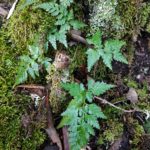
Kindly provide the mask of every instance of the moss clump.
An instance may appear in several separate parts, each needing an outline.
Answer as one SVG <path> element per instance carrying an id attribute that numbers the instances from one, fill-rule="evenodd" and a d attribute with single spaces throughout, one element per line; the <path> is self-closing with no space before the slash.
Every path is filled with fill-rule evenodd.
<path id="1" fill-rule="evenodd" d="M 100 135 L 98 142 L 98 144 L 104 144 L 106 142 L 112 143 L 120 137 L 122 136 L 123 132 L 123 123 L 119 122 L 119 120 L 115 119 L 111 119 L 107 121 L 107 127 L 103 133 L 101 134 Z"/>
<path id="2" fill-rule="evenodd" d="M 50 29 L 51 25 L 53 25 L 54 19 L 50 15 L 45 12 L 41 10 L 33 10 L 29 7 L 19 11 L 19 6 L 23 5 L 24 0 L 21 0 L 19 3 L 17 8 L 10 20 L 1 28 L 0 33 L 0 73 L 0 132 L 0 150 L 16 150 L 20 149 L 25 150 L 32 149 L 30 150 L 35 150 L 44 142 L 45 136 L 41 131 L 41 127 L 38 123 L 34 125 L 34 129 L 31 136 L 29 137 L 26 136 L 26 133 L 23 128 L 21 122 L 22 115 L 26 112 L 31 101 L 29 97 L 14 95 L 12 87 L 13 87 L 15 80 L 16 73 L 19 61 L 18 62 L 18 57 L 23 54 L 27 53 L 27 48 L 28 44 L 32 43 L 35 37 L 35 34 L 38 33 L 42 34 L 42 38 L 46 31 L 46 30 Z"/>
<path id="3" fill-rule="evenodd" d="M 32 44 L 35 38 L 36 34 L 38 34 L 45 35 L 46 31 L 50 29 L 54 24 L 55 19 L 48 13 L 42 10 L 38 9 L 33 9 L 32 6 L 28 6 L 22 9 L 20 9 L 22 5 L 23 5 L 25 1 L 23 0 L 21 0 L 18 5 L 13 15 L 10 19 L 7 26 L 8 30 L 8 36 L 10 36 L 11 41 L 14 43 L 17 48 L 21 50 L 26 49 L 29 44 Z M 44 39 L 44 36 L 41 37 Z"/>
<path id="4" fill-rule="evenodd" d="M 150 14 L 150 3 L 145 3 L 142 5 L 144 5 L 142 10 L 141 11 L 141 19 L 140 17 L 141 26 L 144 30 L 150 33 L 150 20 L 149 22 Z"/>
<path id="5" fill-rule="evenodd" d="M 76 68 L 80 67 L 85 64 L 86 64 L 86 55 L 85 51 L 86 53 L 86 48 L 81 45 L 76 45 L 78 46 L 73 46 L 67 50 L 70 55 L 71 60 L 70 69 L 71 74 Z"/>
<path id="6" fill-rule="evenodd" d="M 144 131 L 143 125 L 142 127 L 139 123 L 139 122 L 131 117 L 130 116 L 127 120 L 127 123 L 128 131 L 130 135 L 130 140 L 131 148 L 134 149 L 138 149 L 139 145 L 140 141 L 141 143 L 141 138 L 145 132 Z"/>

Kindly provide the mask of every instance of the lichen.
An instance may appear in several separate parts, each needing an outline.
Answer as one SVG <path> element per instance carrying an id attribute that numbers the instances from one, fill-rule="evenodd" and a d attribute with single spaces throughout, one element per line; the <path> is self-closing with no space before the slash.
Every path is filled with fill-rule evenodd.
<path id="1" fill-rule="evenodd" d="M 118 0 L 113 1 L 107 0 L 108 1 L 101 0 L 99 0 L 91 4 L 91 16 L 90 18 L 91 32 L 95 32 L 97 30 L 101 29 L 105 34 L 105 36 L 113 36 L 117 38 L 122 38 L 126 36 L 132 37 L 135 41 L 137 38 L 137 37 L 140 33 L 141 29 L 144 30 L 146 30 L 146 24 L 147 24 L 149 19 L 148 19 L 150 15 L 149 10 L 150 9 L 149 2 L 138 1 L 134 0 L 126 0 L 128 1 Z"/>
<path id="2" fill-rule="evenodd" d="M 108 32 L 110 29 L 115 30 L 121 31 L 124 27 L 124 26 L 121 22 L 120 16 L 116 14 L 116 8 L 118 4 L 117 0 L 113 1 L 107 0 L 100 0 L 96 2 L 93 3 L 91 7 L 92 7 L 91 15 L 90 15 L 91 17 L 90 18 L 91 32 L 95 32 L 95 31 L 99 30 L 99 28 L 103 30 L 103 32 Z"/>

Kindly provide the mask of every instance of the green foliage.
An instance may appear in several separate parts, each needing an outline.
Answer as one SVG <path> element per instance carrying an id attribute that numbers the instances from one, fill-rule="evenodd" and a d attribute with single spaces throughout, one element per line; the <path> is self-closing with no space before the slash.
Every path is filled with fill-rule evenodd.
<path id="1" fill-rule="evenodd" d="M 127 84 L 127 86 L 133 88 L 137 89 L 138 87 L 138 86 L 137 82 L 133 80 L 129 80 Z"/>
<path id="2" fill-rule="evenodd" d="M 60 1 L 60 4 L 56 3 L 55 1 L 51 2 L 43 3 L 35 6 L 35 8 L 40 8 L 46 11 L 52 15 L 52 16 L 56 18 L 55 27 L 54 25 L 48 33 L 47 37 L 47 41 L 48 39 L 47 46 L 49 41 L 52 45 L 54 49 L 57 49 L 57 41 L 64 45 L 67 49 L 68 46 L 67 41 L 67 35 L 68 31 L 72 28 L 75 29 L 79 29 L 84 27 L 85 25 L 81 22 L 75 19 L 74 20 L 73 10 L 71 9 L 67 10 L 69 9 L 66 7 L 70 6 L 73 1 L 72 0 Z"/>
<path id="3" fill-rule="evenodd" d="M 67 109 L 64 113 L 62 113 L 63 118 L 60 124 L 59 123 L 59 127 L 65 126 L 69 126 L 69 139 L 70 145 L 72 150 L 79 150 L 84 147 L 87 143 L 90 137 L 90 135 L 94 135 L 94 128 L 98 129 L 100 128 L 98 120 L 100 118 L 104 119 L 106 118 L 102 111 L 101 111 L 100 107 L 95 104 L 91 103 L 94 97 L 94 95 L 98 95 L 102 94 L 114 86 L 112 85 L 106 84 L 104 83 L 96 82 L 93 80 L 89 80 L 88 83 L 88 87 L 87 91 L 83 85 L 84 84 L 71 83 L 67 83 L 62 85 L 65 90 L 68 91 L 73 98 L 70 103 Z"/>
<path id="4" fill-rule="evenodd" d="M 23 132 L 23 128 L 21 124 L 21 118 L 24 113 L 28 108 L 30 102 L 31 104 L 31 102 L 30 98 L 25 96 L 19 95 L 15 95 L 12 89 L 12 87 L 14 83 L 14 78 L 17 71 L 18 64 L 18 60 L 16 59 L 23 51 L 14 47 L 14 43 L 9 42 L 11 41 L 9 37 L 8 36 L 8 30 L 3 28 L 0 31 L 0 62 L 0 149 L 3 150 L 19 150 L 17 149 L 27 150 L 29 149 L 36 150 L 35 146 L 36 147 L 40 146 L 43 142 L 45 138 L 44 134 L 41 132 L 39 127 L 35 126 L 34 130 L 37 133 L 32 135 L 32 138 L 28 137 L 26 137 L 26 132 Z"/>
<path id="5" fill-rule="evenodd" d="M 48 72 L 50 65 L 50 63 L 51 59 L 43 56 L 42 51 L 38 48 L 40 47 L 36 46 L 32 45 L 33 46 L 29 46 L 30 56 L 26 55 L 21 56 L 20 59 L 21 61 L 19 65 L 16 79 L 15 85 L 22 83 L 26 81 L 28 77 L 28 73 L 34 80 L 36 76 L 39 76 L 40 65 L 43 65 Z"/>
<path id="6" fill-rule="evenodd" d="M 112 64 L 111 64 L 113 60 L 114 58 L 114 60 L 122 62 L 127 64 L 128 63 L 126 59 L 122 54 L 120 51 L 120 49 L 121 49 L 124 44 L 125 46 L 125 42 L 117 40 L 109 40 L 105 41 L 104 45 L 102 45 L 101 33 L 99 31 L 95 33 L 91 39 L 88 39 L 89 44 L 93 44 L 94 46 L 94 48 L 89 48 L 87 52 L 88 58 L 88 71 L 90 71 L 94 64 L 95 64 L 101 57 L 105 65 L 111 69 L 112 71 Z"/>
<path id="7" fill-rule="evenodd" d="M 149 23 L 150 11 L 150 3 L 143 3 L 141 11 L 140 22 L 141 25 L 144 30 L 145 26 L 146 26 L 147 29 L 147 24 Z"/>
<path id="8" fill-rule="evenodd" d="M 147 120 L 145 124 L 144 123 L 144 128 L 146 131 L 146 133 L 150 134 L 150 120 Z"/>
<path id="9" fill-rule="evenodd" d="M 18 73 L 16 83 L 17 84 L 21 83 L 27 80 L 28 76 L 32 77 L 34 79 L 38 76 L 42 65 L 48 70 L 50 63 L 50 59 L 45 57 L 45 49 L 40 48 L 46 43 L 47 50 L 48 48 L 49 41 L 55 50 L 58 46 L 57 41 L 67 47 L 68 47 L 67 38 L 68 31 L 72 29 L 80 29 L 86 25 L 75 19 L 73 9 L 74 11 L 73 0 L 52 0 L 45 2 L 47 0 L 28 0 L 23 4 L 24 0 L 21 0 L 16 10 L 8 23 L 8 31 L 5 41 L 0 40 L 0 55 L 2 56 L 0 59 L 1 64 L 0 65 L 0 112 L 0 149 L 22 149 L 24 150 L 29 149 L 33 150 L 37 149 L 40 144 L 42 144 L 45 138 L 39 127 L 34 126 L 35 128 L 31 136 L 32 137 L 26 137 L 26 133 L 22 132 L 21 121 L 21 115 L 25 112 L 30 101 L 25 97 L 20 97 L 14 96 L 11 90 L 14 83 L 13 79 L 16 73 Z M 93 103 L 94 96 L 98 96 L 115 86 L 100 82 L 96 82 L 93 80 L 88 80 L 87 90 L 83 84 L 71 83 L 63 84 L 64 89 L 69 92 L 73 98 L 70 103 L 66 111 L 62 114 L 63 118 L 59 126 L 60 127 L 65 126 L 69 126 L 69 141 L 72 149 L 79 150 L 85 146 L 89 140 L 90 136 L 94 135 L 94 129 L 100 129 L 98 119 L 104 119 L 106 118 L 99 106 Z M 137 5 L 134 0 L 131 2 L 128 0 L 125 1 L 119 0 L 108 1 L 100 0 L 98 5 L 94 6 L 93 8 L 98 10 L 92 12 L 93 18 L 93 22 L 90 18 L 90 23 L 94 28 L 94 32 L 102 28 L 103 33 L 108 30 L 105 35 L 105 37 L 115 35 L 119 38 L 127 34 L 132 34 L 135 26 L 135 24 L 137 29 L 144 28 L 147 21 L 149 9 L 140 5 L 140 11 L 143 7 L 143 14 L 139 23 L 136 26 L 136 21 L 138 17 L 139 19 Z M 88 42 L 94 46 L 87 50 L 88 58 L 88 71 L 90 71 L 96 62 L 101 59 L 108 68 L 112 69 L 112 61 L 114 60 L 127 63 L 127 61 L 120 51 L 125 42 L 117 40 L 106 40 L 103 44 L 102 39 L 102 33 L 97 32 Z M 104 110 L 109 109 L 107 113 L 109 118 L 107 124 L 109 127 L 103 133 L 102 137 L 104 138 L 103 142 L 112 142 L 122 134 L 122 124 L 117 122 L 114 118 L 118 117 L 118 111 L 110 107 L 108 107 Z M 85 51 L 80 51 L 84 49 L 78 45 L 68 50 L 73 56 L 72 71 L 75 67 L 79 67 L 85 64 Z M 135 140 L 133 140 L 133 144 L 137 144 L 142 133 L 143 132 L 141 127 L 138 123 L 135 127 Z M 38 43 L 39 46 L 33 44 L 35 35 L 38 31 L 42 40 Z M 145 88 L 144 91 L 141 90 L 140 98 L 145 96 Z M 28 46 L 30 53 L 26 55 Z M 16 58 L 21 55 L 19 62 Z M 122 13 L 123 8 L 127 10 Z M 78 51 L 73 51 L 77 47 Z M 93 5 L 97 4 L 95 1 Z M 18 64 L 19 63 L 19 67 L 17 70 Z M 134 84 L 130 84 L 132 87 Z M 143 106 L 145 108 L 145 102 Z"/>

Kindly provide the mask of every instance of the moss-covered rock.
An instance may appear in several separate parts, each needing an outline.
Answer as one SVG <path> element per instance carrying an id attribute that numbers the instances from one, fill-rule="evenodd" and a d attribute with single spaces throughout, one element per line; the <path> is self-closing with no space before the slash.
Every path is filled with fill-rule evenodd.
<path id="1" fill-rule="evenodd" d="M 24 0 L 21 0 L 18 5 L 14 13 L 8 21 L 3 26 L 0 30 L 0 88 L 0 144 L 0 149 L 3 150 L 20 150 L 18 149 L 27 150 L 29 149 L 34 150 L 42 144 L 46 136 L 41 131 L 41 125 L 34 125 L 34 129 L 30 137 L 26 136 L 26 131 L 23 129 L 21 121 L 22 116 L 27 110 L 31 101 L 29 97 L 14 94 L 13 90 L 12 88 L 15 82 L 15 78 L 19 61 L 19 56 L 28 52 L 27 48 L 29 44 L 33 42 L 35 38 L 36 34 L 40 34 L 43 39 L 46 32 L 51 26 L 54 22 L 54 18 L 47 13 L 40 10 L 34 10 L 30 8 L 32 7 L 27 7 L 22 10 L 18 8 L 23 4 Z"/>
<path id="2" fill-rule="evenodd" d="M 96 32 L 94 31 L 101 29 L 105 34 L 105 36 L 112 36 L 118 38 L 122 38 L 126 36 L 132 37 L 134 41 L 135 40 L 136 40 L 138 35 L 139 35 L 141 30 L 147 30 L 148 32 L 148 28 L 147 24 L 149 23 L 150 12 L 149 14 L 150 5 L 149 2 L 145 2 L 142 0 L 128 0 L 124 1 L 125 0 L 106 1 L 102 0 L 98 0 L 93 3 L 91 3 L 91 16 L 90 23 L 92 28 L 91 29 L 92 32 Z"/>

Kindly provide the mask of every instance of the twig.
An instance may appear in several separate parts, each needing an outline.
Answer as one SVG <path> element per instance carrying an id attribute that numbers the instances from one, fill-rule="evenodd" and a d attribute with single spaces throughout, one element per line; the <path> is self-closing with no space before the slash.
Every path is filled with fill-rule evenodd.
<path id="1" fill-rule="evenodd" d="M 68 135 L 68 129 L 65 125 L 65 128 L 64 126 L 62 130 L 63 132 L 63 138 L 64 150 L 70 150 L 69 146 Z"/>
<path id="2" fill-rule="evenodd" d="M 48 128 L 47 127 L 46 131 L 49 137 L 53 142 L 54 143 L 56 143 L 58 145 L 59 149 L 60 150 L 62 150 L 62 144 L 58 134 L 55 128 L 54 127 L 53 121 L 52 114 L 49 103 L 49 100 L 48 91 L 46 91 L 46 105 L 45 103 L 47 110 L 47 114 Z"/>
<path id="3" fill-rule="evenodd" d="M 12 6 L 7 16 L 7 19 L 9 19 L 12 15 L 14 11 L 19 0 L 16 0 Z"/>
<path id="4" fill-rule="evenodd" d="M 96 96 L 94 98 L 101 101 L 102 103 L 107 104 L 113 107 L 126 113 L 138 112 L 142 112 L 142 113 L 146 114 L 146 112 L 142 110 L 135 108 L 137 109 L 130 110 L 126 110 L 115 105 L 111 103 L 106 100 Z"/>

